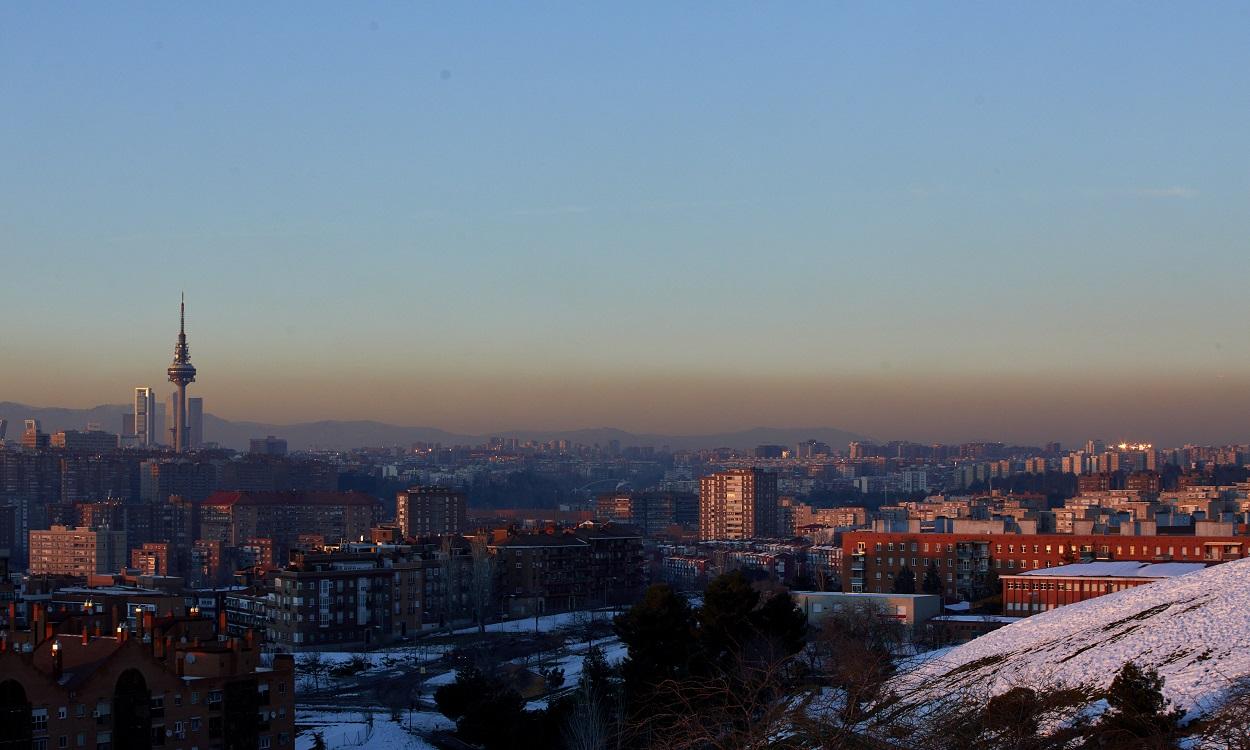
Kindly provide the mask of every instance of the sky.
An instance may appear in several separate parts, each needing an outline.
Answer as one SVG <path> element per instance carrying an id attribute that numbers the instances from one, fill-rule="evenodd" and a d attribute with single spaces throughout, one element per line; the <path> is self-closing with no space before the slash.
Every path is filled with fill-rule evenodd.
<path id="1" fill-rule="evenodd" d="M 270 422 L 367 418 L 471 432 L 613 426 L 640 431 L 693 433 L 760 426 L 833 426 L 884 439 L 1250 441 L 1250 75 L 1250 5 L 1242 3 L 509 3 L 11 3 L 0 4 L 0 300 L 7 320 L 0 341 L 0 400 L 69 407 L 124 402 L 132 386 L 163 384 L 176 333 L 178 292 L 187 292 L 190 347 L 208 412 Z"/>

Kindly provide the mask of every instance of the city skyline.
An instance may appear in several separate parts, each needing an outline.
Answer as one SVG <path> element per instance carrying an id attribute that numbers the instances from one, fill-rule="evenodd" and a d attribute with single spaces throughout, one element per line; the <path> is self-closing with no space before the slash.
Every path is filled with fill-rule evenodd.
<path id="1" fill-rule="evenodd" d="M 210 9 L 142 8 L 124 14 L 89 8 L 68 16 L 36 5 L 1 8 L 4 96 L 0 101 L 0 212 L 5 270 L 0 296 L 10 310 L 35 311 L 3 338 L 0 398 L 41 405 L 115 404 L 136 385 L 156 382 L 169 335 L 157 290 L 184 287 L 196 302 L 197 358 L 212 364 L 213 382 L 195 386 L 222 417 L 283 423 L 323 419 L 373 419 L 469 432 L 597 427 L 689 434 L 766 425 L 827 425 L 868 435 L 923 440 L 1078 440 L 1092 434 L 1149 437 L 1159 443 L 1245 441 L 1250 397 L 1250 348 L 1244 345 L 1246 253 L 1250 108 L 1226 76 L 1250 64 L 1241 5 L 1072 8 L 860 6 L 642 8 L 639 13 L 553 6 L 478 20 L 460 8 L 326 7 L 314 15 L 255 8 L 244 25 Z"/>

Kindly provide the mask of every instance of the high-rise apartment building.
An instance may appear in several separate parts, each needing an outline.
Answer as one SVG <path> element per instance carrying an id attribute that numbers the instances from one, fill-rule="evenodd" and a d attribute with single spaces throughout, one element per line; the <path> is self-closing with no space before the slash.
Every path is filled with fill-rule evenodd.
<path id="1" fill-rule="evenodd" d="M 703 477 L 700 481 L 700 539 L 745 539 L 776 536 L 779 503 L 777 474 L 752 468 L 723 471 Z"/>
<path id="2" fill-rule="evenodd" d="M 134 392 L 134 420 L 133 431 L 137 444 L 141 447 L 150 447 L 157 445 L 156 408 L 156 400 L 155 391 L 150 387 L 135 387 Z"/>
<path id="3" fill-rule="evenodd" d="M 126 564 L 126 532 L 54 525 L 49 530 L 31 530 L 30 535 L 30 557 L 29 566 L 31 574 L 66 575 L 85 577 L 97 573 L 119 572 Z"/>
<path id="4" fill-rule="evenodd" d="M 467 498 L 464 493 L 451 488 L 435 486 L 414 486 L 397 494 L 397 509 L 396 522 L 405 538 L 417 538 L 461 533 L 466 525 Z"/>

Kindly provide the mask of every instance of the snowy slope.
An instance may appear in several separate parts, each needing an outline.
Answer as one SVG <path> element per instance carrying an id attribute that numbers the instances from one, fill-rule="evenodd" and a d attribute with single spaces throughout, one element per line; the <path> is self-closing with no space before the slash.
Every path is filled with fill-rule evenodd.
<path id="1" fill-rule="evenodd" d="M 951 650 L 901 676 L 904 684 L 940 690 L 978 680 L 998 692 L 1017 685 L 1057 683 L 1107 686 L 1125 662 L 1154 667 L 1165 679 L 1164 695 L 1191 713 L 1199 713 L 1218 698 L 1234 679 L 1250 676 L 1250 559 L 1219 564 L 1214 567 L 1059 608 L 1021 620 Z"/>

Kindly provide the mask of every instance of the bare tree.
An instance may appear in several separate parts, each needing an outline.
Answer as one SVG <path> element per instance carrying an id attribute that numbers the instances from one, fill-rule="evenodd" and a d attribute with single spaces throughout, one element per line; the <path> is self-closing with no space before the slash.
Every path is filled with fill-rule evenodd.
<path id="1" fill-rule="evenodd" d="M 567 750 L 607 750 L 611 736 L 611 731 L 604 708 L 588 682 L 583 684 L 577 694 L 577 701 L 564 729 L 563 734 Z"/>
<path id="2" fill-rule="evenodd" d="M 628 727 L 629 741 L 657 750 L 750 750 L 774 747 L 780 739 L 793 735 L 795 715 L 804 704 L 809 689 L 793 681 L 799 661 L 790 655 L 761 660 L 756 656 L 737 656 L 729 668 L 678 680 L 669 679 L 656 686 L 657 699 L 651 705 L 660 707 L 647 715 L 632 717 Z"/>
<path id="3" fill-rule="evenodd" d="M 1207 715 L 1191 727 L 1192 747 L 1225 750 L 1250 750 L 1250 678 L 1242 678 L 1234 682 L 1218 704 L 1207 707 Z"/>
<path id="4" fill-rule="evenodd" d="M 328 670 L 328 666 L 319 651 L 305 653 L 297 663 L 297 669 L 310 677 L 313 682 L 314 688 L 319 688 Z"/>
<path id="5" fill-rule="evenodd" d="M 470 596 L 479 633 L 485 633 L 487 616 L 493 603 L 495 562 L 487 547 L 487 540 L 483 534 L 473 539 L 471 546 L 472 563 L 470 587 Z"/>

